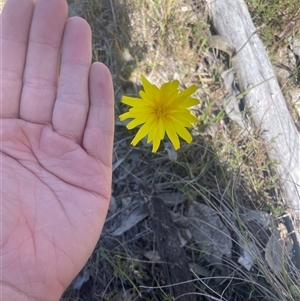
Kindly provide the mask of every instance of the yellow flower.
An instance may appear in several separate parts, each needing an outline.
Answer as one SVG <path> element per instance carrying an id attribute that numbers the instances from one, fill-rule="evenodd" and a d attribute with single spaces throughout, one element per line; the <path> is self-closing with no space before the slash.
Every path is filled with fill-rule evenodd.
<path id="1" fill-rule="evenodd" d="M 142 75 L 142 82 L 144 90 L 139 92 L 141 98 L 122 96 L 122 102 L 132 107 L 125 113 L 120 116 L 120 120 L 134 119 L 128 123 L 127 128 L 132 129 L 140 125 L 141 126 L 131 144 L 135 145 L 148 134 L 147 143 L 153 143 L 152 153 L 158 150 L 161 141 L 164 137 L 166 133 L 176 150 L 180 148 L 179 136 L 189 143 L 192 141 L 192 136 L 186 128 L 192 127 L 192 123 L 199 123 L 199 120 L 191 114 L 189 107 L 196 105 L 200 101 L 190 96 L 198 89 L 195 84 L 180 92 L 178 89 L 179 83 L 177 80 L 165 83 L 159 88 L 151 83 Z"/>

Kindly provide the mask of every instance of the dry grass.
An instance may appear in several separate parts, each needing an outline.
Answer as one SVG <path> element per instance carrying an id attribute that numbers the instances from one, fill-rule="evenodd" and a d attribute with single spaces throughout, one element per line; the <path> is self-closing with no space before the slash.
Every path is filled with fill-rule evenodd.
<path id="1" fill-rule="evenodd" d="M 298 274 L 288 265 L 283 265 L 280 273 L 276 274 L 266 261 L 265 252 L 270 233 L 279 225 L 283 225 L 282 216 L 285 210 L 278 191 L 277 179 L 272 173 L 272 168 L 276 162 L 271 162 L 266 155 L 268 146 L 263 144 L 257 133 L 245 133 L 224 114 L 222 99 L 226 93 L 220 74 L 229 67 L 229 58 L 223 53 L 216 54 L 207 45 L 210 33 L 209 16 L 204 3 L 196 7 L 187 1 L 156 0 L 144 1 L 98 1 L 98 11 L 89 7 L 93 1 L 80 2 L 80 9 L 92 26 L 94 34 L 94 58 L 103 60 L 110 68 L 113 74 L 116 94 L 116 115 L 122 113 L 124 109 L 120 102 L 121 95 L 136 95 L 140 88 L 140 75 L 144 74 L 158 86 L 167 80 L 177 78 L 183 88 L 195 83 L 200 87 L 196 95 L 201 101 L 195 112 L 202 122 L 194 131 L 194 142 L 190 145 L 184 145 L 178 153 L 178 159 L 172 162 L 163 148 L 155 155 L 151 154 L 149 146 L 141 143 L 135 148 L 129 147 L 133 134 L 127 131 L 122 123 L 117 120 L 116 127 L 114 158 L 113 204 L 103 234 L 88 264 L 90 278 L 78 292 L 70 287 L 62 300 L 92 300 L 92 295 L 95 300 L 173 300 L 169 293 L 168 287 L 161 275 L 160 265 L 154 257 L 146 256 L 146 251 L 155 254 L 155 237 L 149 216 L 133 226 L 119 237 L 111 235 L 114 224 L 128 218 L 131 209 L 147 204 L 149 197 L 146 187 L 155 187 L 156 192 L 166 198 L 166 193 L 181 193 L 185 199 L 184 203 L 170 207 L 170 213 L 183 216 L 194 201 L 208 205 L 217 211 L 223 222 L 231 231 L 233 244 L 232 259 L 223 258 L 223 267 L 221 271 L 207 262 L 204 251 L 191 239 L 184 247 L 189 262 L 195 267 L 201 267 L 206 273 L 191 270 L 196 300 L 298 300 L 299 292 Z M 246 222 L 239 217 L 240 212 L 248 213 L 250 209 L 270 213 L 272 222 L 266 229 Z M 240 252 L 246 245 L 257 262 L 249 272 L 237 262 Z M 285 91 L 299 89 L 297 64 L 288 66 L 294 69 L 284 80 Z M 284 32 L 286 38 L 295 37 L 295 27 L 274 27 L 274 23 L 267 24 L 262 14 L 257 24 Z M 287 51 L 286 44 L 278 41 L 276 45 L 285 56 Z M 296 101 L 291 100 L 291 110 L 297 123 L 299 116 L 294 108 Z M 262 34 L 265 44 L 272 43 L 266 32 Z M 258 9 L 252 0 L 251 7 L 254 14 Z M 255 244 L 259 252 L 254 252 L 250 244 Z M 296 18 L 295 10 L 286 12 Z M 228 211 L 236 216 L 233 220 Z"/>
<path id="2" fill-rule="evenodd" d="M 271 170 L 276 163 L 269 160 L 266 155 L 268 146 L 263 144 L 258 133 L 244 131 L 225 115 L 222 100 L 226 93 L 221 74 L 231 63 L 225 53 L 215 53 L 207 44 L 210 34 L 209 14 L 203 2 L 176 0 L 97 0 L 68 0 L 73 12 L 87 19 L 93 29 L 93 58 L 107 63 L 113 75 L 116 99 L 116 116 L 126 110 L 120 102 L 122 94 L 136 96 L 140 88 L 140 77 L 142 73 L 155 84 L 160 85 L 167 80 L 178 79 L 182 88 L 196 83 L 199 87 L 196 96 L 201 100 L 194 113 L 201 119 L 201 125 L 193 130 L 194 140 L 191 145 L 184 144 L 175 161 L 170 159 L 163 146 L 157 154 L 151 154 L 150 147 L 141 142 L 135 149 L 129 145 L 135 131 L 129 132 L 117 117 L 114 154 L 113 193 L 112 203 L 106 224 L 98 244 L 84 270 L 89 275 L 78 291 L 71 286 L 60 301 L 79 300 L 173 300 L 169 288 L 175 283 L 166 283 L 163 277 L 160 262 L 155 258 L 156 240 L 151 217 L 147 215 L 119 236 L 113 235 L 113 230 L 125 222 L 138 207 L 148 207 L 150 197 L 148 188 L 152 187 L 164 198 L 173 198 L 179 193 L 184 199 L 183 203 L 171 206 L 169 210 L 172 216 L 185 216 L 189 207 L 195 202 L 208 205 L 216 211 L 230 232 L 233 245 L 231 258 L 222 257 L 223 265 L 221 269 L 209 263 L 202 248 L 193 239 L 188 239 L 184 246 L 189 263 L 193 265 L 191 276 L 196 300 L 299 300 L 300 294 L 298 272 L 294 270 L 292 263 L 282 264 L 279 274 L 265 260 L 266 247 L 272 233 L 280 226 L 284 225 L 283 216 L 286 211 L 281 200 L 276 177 Z M 271 28 L 278 34 L 283 33 L 276 43 L 277 50 L 284 54 L 280 57 L 272 57 L 272 61 L 280 60 L 288 54 L 288 38 L 296 39 L 297 26 L 290 27 L 289 17 L 298 20 L 300 5 L 294 1 L 276 24 L 275 19 L 279 1 L 274 1 L 273 8 L 266 17 L 263 13 L 263 1 L 248 1 L 257 26 L 264 30 L 262 36 L 266 45 L 273 45 L 273 37 L 270 33 Z M 285 91 L 299 91 L 299 62 L 290 62 L 291 73 L 283 78 Z M 250 212 L 256 210 L 270 214 L 271 222 L 267 227 L 245 220 L 241 216 Z M 249 272 L 237 262 L 241 251 L 247 249 L 257 262 Z M 289 106 L 297 123 L 300 118 L 295 108 L 298 102 L 292 99 Z M 288 252 L 285 248 L 292 242 L 286 234 L 286 245 L 278 251 Z M 175 300 L 187 300 L 183 297 Z"/>

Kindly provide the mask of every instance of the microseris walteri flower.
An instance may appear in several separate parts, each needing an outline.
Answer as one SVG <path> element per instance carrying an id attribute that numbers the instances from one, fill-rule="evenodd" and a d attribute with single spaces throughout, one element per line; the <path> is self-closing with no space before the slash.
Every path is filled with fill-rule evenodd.
<path id="1" fill-rule="evenodd" d="M 192 137 L 187 128 L 191 128 L 193 123 L 199 123 L 199 121 L 191 112 L 189 108 L 199 103 L 199 100 L 191 96 L 198 88 L 195 84 L 179 92 L 179 81 L 175 80 L 165 83 L 159 88 L 155 85 L 151 83 L 142 75 L 142 83 L 144 90 L 139 91 L 140 98 L 124 96 L 122 98 L 123 103 L 131 107 L 128 111 L 120 116 L 120 120 L 133 119 L 127 124 L 127 128 L 130 129 L 140 126 L 138 131 L 131 143 L 134 146 L 142 139 L 148 135 L 147 139 L 147 143 L 153 143 L 152 152 L 156 152 L 166 134 L 177 151 L 180 147 L 179 137 L 191 144 Z"/>

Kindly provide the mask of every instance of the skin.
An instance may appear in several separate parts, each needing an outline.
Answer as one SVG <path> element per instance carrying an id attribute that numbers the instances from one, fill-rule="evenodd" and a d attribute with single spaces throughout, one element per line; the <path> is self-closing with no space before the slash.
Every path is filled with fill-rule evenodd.
<path id="1" fill-rule="evenodd" d="M 76 17 L 67 20 L 67 3 L 62 0 L 8 0 L 1 15 L 1 65 L 0 158 L 1 227 L 0 254 L 0 300 L 58 300 L 64 291 L 86 262 L 97 242 L 102 229 L 108 208 L 111 190 L 111 168 L 114 120 L 114 102 L 112 82 L 110 72 L 102 63 L 91 64 L 91 31 L 89 26 L 83 19 Z M 60 72 L 58 69 L 61 54 Z"/>

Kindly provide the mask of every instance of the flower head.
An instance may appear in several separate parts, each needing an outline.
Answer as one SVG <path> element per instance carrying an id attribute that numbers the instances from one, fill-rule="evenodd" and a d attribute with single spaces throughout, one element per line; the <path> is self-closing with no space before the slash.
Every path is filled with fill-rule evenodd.
<path id="1" fill-rule="evenodd" d="M 199 103 L 199 100 L 190 96 L 198 89 L 195 84 L 182 91 L 178 91 L 179 82 L 175 80 L 165 83 L 159 88 L 151 83 L 142 75 L 142 82 L 144 90 L 139 92 L 141 98 L 122 96 L 122 103 L 132 106 L 127 113 L 120 115 L 120 120 L 132 119 L 127 125 L 127 129 L 132 129 L 140 125 L 142 125 L 131 143 L 134 146 L 148 134 L 147 143 L 153 143 L 152 153 L 158 150 L 161 141 L 164 137 L 166 133 L 176 150 L 180 148 L 179 136 L 189 143 L 192 141 L 192 136 L 186 128 L 192 127 L 192 123 L 199 123 L 199 120 L 191 114 L 189 108 Z"/>

